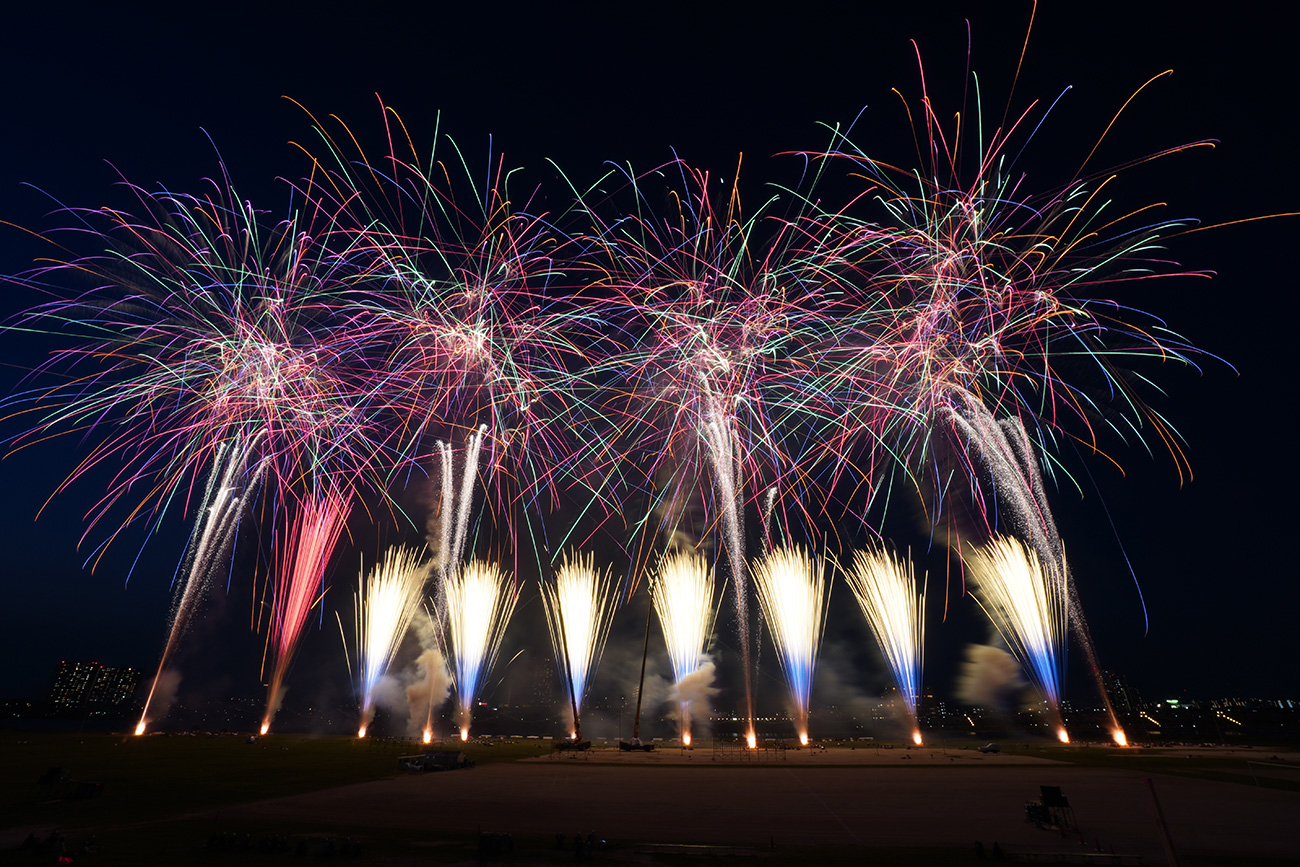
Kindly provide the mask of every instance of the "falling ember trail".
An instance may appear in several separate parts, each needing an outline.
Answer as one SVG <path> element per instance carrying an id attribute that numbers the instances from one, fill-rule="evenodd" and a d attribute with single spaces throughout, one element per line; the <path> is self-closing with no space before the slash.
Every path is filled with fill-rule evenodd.
<path id="1" fill-rule="evenodd" d="M 714 477 L 720 509 L 725 548 L 727 552 L 736 598 L 736 615 L 742 654 L 747 723 L 746 740 L 751 749 L 756 747 L 753 692 L 754 659 L 749 601 L 749 583 L 745 557 L 743 515 L 740 499 L 742 493 L 739 482 L 739 453 L 728 414 L 716 412 L 704 426 L 703 435 L 714 472 Z"/>
<path id="2" fill-rule="evenodd" d="M 183 567 L 185 574 L 181 592 L 173 605 L 168 639 L 163 651 L 136 730 L 136 734 L 143 734 L 149 722 L 162 715 L 154 706 L 160 680 L 169 660 L 187 629 L 194 614 L 216 571 L 218 561 L 234 540 L 240 519 L 247 504 L 259 488 L 263 468 L 259 466 L 245 484 L 239 485 L 250 451 L 237 442 L 224 444 L 220 447 L 208 479 L 197 523 Z"/>
<path id="3" fill-rule="evenodd" d="M 1053 517 L 1032 443 L 1022 422 L 1017 418 L 997 420 L 976 396 L 962 389 L 955 389 L 947 416 L 965 442 L 970 457 L 983 465 L 992 478 L 998 504 L 1008 510 L 1015 529 L 1027 538 L 1030 549 L 1037 554 L 1039 567 L 1046 572 L 1064 595 L 1068 612 L 1068 627 L 1082 650 L 1110 719 L 1112 738 L 1119 742 L 1124 736 L 1105 686 L 1091 634 L 1064 553 L 1064 549 Z"/>

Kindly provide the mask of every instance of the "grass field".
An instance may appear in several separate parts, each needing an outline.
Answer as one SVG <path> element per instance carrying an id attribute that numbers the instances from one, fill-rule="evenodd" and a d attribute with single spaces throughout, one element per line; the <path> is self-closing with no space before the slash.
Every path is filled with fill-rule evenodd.
<path id="1" fill-rule="evenodd" d="M 382 831 L 342 824 L 309 823 L 287 828 L 221 818 L 222 807 L 390 777 L 398 773 L 397 758 L 423 748 L 404 740 L 274 735 L 249 742 L 244 735 L 153 735 L 139 738 L 121 734 L 0 731 L 0 861 L 7 863 L 54 863 L 60 850 L 68 852 L 78 864 L 278 864 L 341 860 L 370 864 L 479 863 L 478 836 L 437 836 L 416 831 Z M 816 863 L 821 864 L 933 865 L 976 862 L 975 850 L 825 848 L 810 850 L 638 847 L 621 843 L 583 858 L 584 863 L 704 864 L 759 860 L 768 865 Z M 1093 767 L 1119 767 L 1157 774 L 1168 773 L 1300 791 L 1300 781 L 1270 778 L 1255 780 L 1242 772 L 1243 758 L 1176 752 L 1039 746 L 1010 748 L 1032 756 Z M 513 761 L 550 753 L 549 741 L 521 739 L 466 744 L 465 751 L 478 765 Z M 571 863 L 576 861 L 571 839 L 558 849 L 554 839 L 514 839 L 512 851 L 491 858 L 491 863 Z M 1256 858 L 1232 861 L 1184 860 L 1195 867 L 1216 867 L 1220 864 L 1281 865 L 1287 861 Z M 40 846 L 22 845 L 30 832 L 43 842 L 55 828 L 62 837 Z"/>

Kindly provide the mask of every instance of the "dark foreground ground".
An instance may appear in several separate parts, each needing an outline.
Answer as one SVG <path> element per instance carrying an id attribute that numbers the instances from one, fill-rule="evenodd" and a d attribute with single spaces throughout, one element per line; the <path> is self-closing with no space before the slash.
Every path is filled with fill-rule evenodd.
<path id="1" fill-rule="evenodd" d="M 7 863 L 53 863 L 61 849 L 81 864 L 479 863 L 481 839 L 490 863 L 602 863 L 925 864 L 977 863 L 976 840 L 991 857 L 994 841 L 1010 860 L 1167 864 L 1156 799 L 1178 859 L 1183 865 L 1300 864 L 1300 757 L 1274 750 L 1148 750 L 1020 748 L 996 757 L 942 745 L 913 751 L 839 748 L 772 754 L 757 762 L 701 749 L 632 756 L 612 750 L 554 757 L 537 741 L 472 748 L 478 767 L 441 773 L 395 774 L 397 756 L 413 748 L 398 742 L 357 743 L 356 739 L 271 737 L 249 745 L 237 738 L 131 738 L 98 735 L 20 736 L 5 733 L 0 855 Z M 1025 805 L 1043 785 L 1058 786 L 1069 800 L 1077 830 L 1043 830 L 1025 821 Z M 57 759 L 70 760 L 64 783 L 36 783 Z M 89 792 L 73 763 L 102 777 Z M 580 854 L 572 847 L 575 831 L 585 840 Z M 593 833 L 598 842 L 588 855 L 585 838 Z"/>

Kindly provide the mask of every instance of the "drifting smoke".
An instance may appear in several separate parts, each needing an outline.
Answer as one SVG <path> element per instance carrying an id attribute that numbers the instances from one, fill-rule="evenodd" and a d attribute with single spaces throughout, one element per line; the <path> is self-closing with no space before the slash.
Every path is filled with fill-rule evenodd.
<path id="1" fill-rule="evenodd" d="M 266 734 L 269 729 L 270 722 L 281 708 L 289 687 L 282 683 L 268 691 L 268 700 L 264 717 L 261 728 L 261 733 Z"/>
<path id="2" fill-rule="evenodd" d="M 415 662 L 415 670 L 405 690 L 406 701 L 409 708 L 408 735 L 420 735 L 431 722 L 432 711 L 448 698 L 453 683 L 445 658 L 437 647 L 425 649 Z"/>
<path id="3" fill-rule="evenodd" d="M 138 733 L 142 733 L 145 725 L 165 717 L 175 700 L 182 676 L 178 669 L 166 669 L 158 672 L 152 686 L 147 704 L 147 715 L 141 718 L 138 729 Z"/>
<path id="4" fill-rule="evenodd" d="M 402 683 L 395 677 L 385 674 L 376 681 L 371 693 L 372 704 L 364 710 L 362 721 L 362 728 L 368 727 L 372 722 L 377 708 L 382 708 L 395 718 L 403 718 L 408 715 L 409 709 L 407 693 Z"/>
<path id="5" fill-rule="evenodd" d="M 905 739 L 914 731 L 915 722 L 903 701 L 881 697 L 888 694 L 892 679 L 886 668 L 878 668 L 874 660 L 868 661 L 863 658 L 863 642 L 845 636 L 841 641 L 826 641 L 819 658 L 813 701 L 819 707 L 840 709 L 838 714 L 831 713 L 817 723 L 817 729 L 828 737 L 854 737 L 866 734 L 877 738 L 890 737 Z"/>
<path id="6" fill-rule="evenodd" d="M 973 644 L 968 646 L 958 679 L 956 693 L 959 700 L 969 705 L 980 706 L 1002 711 L 1011 709 L 1017 696 L 1028 686 L 1021 676 L 1020 665 L 1011 654 L 997 647 L 986 645 Z"/>
<path id="7" fill-rule="evenodd" d="M 713 661 L 706 656 L 700 666 L 694 671 L 682 678 L 669 692 L 668 699 L 679 712 L 683 731 L 696 735 L 700 734 L 698 727 L 692 725 L 692 720 L 707 719 L 711 711 L 711 699 L 720 691 L 714 685 L 716 667 Z"/>

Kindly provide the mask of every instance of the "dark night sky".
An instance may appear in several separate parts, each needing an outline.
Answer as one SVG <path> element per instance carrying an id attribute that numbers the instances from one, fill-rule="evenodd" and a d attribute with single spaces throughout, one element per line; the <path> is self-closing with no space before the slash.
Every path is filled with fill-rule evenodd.
<path id="1" fill-rule="evenodd" d="M 46 193 L 71 206 L 127 204 L 115 172 L 143 186 L 190 190 L 217 168 L 214 142 L 242 195 L 275 212 L 288 201 L 280 177 L 297 178 L 306 165 L 290 142 L 310 138 L 310 121 L 284 95 L 378 137 L 377 94 L 401 113 L 418 144 L 431 144 L 435 111 L 459 143 L 486 154 L 487 142 L 546 184 L 548 157 L 578 178 L 593 177 L 604 159 L 648 168 L 678 154 L 728 177 L 742 149 L 752 198 L 785 164 L 767 154 L 825 146 L 819 122 L 848 122 L 867 105 L 858 141 L 905 159 L 911 136 L 890 87 L 919 92 L 911 38 L 917 39 L 935 99 L 955 110 L 961 97 L 968 22 L 987 103 L 1004 103 L 1031 6 L 1027 2 L 878 4 L 848 2 L 660 4 L 460 4 L 460 12 L 408 12 L 445 4 L 367 4 L 334 14 L 318 3 L 290 11 L 234 12 L 231 4 L 33 4 L 0 17 L 0 219 L 39 230 L 56 225 Z M 1171 253 L 1185 268 L 1216 271 L 1214 280 L 1178 279 L 1130 290 L 1120 300 L 1164 318 L 1172 328 L 1237 369 L 1207 357 L 1203 374 L 1169 366 L 1151 371 L 1169 394 L 1154 404 L 1183 434 L 1196 479 L 1182 486 L 1169 456 L 1112 444 L 1126 471 L 1071 454 L 1067 459 L 1091 471 L 1101 492 L 1056 491 L 1055 506 L 1101 658 L 1149 695 L 1300 697 L 1300 671 L 1292 637 L 1297 608 L 1293 493 L 1296 481 L 1282 372 L 1293 364 L 1292 240 L 1300 221 L 1284 218 L 1175 238 Z M 1039 10 L 1014 104 L 1053 97 L 1073 85 L 1025 163 L 1048 183 L 1076 167 L 1124 100 L 1152 75 L 1174 69 L 1135 101 L 1110 135 L 1099 159 L 1116 163 L 1188 141 L 1212 137 L 1220 146 L 1179 155 L 1131 172 L 1121 187 L 1127 204 L 1167 200 L 1170 213 L 1217 223 L 1299 209 L 1293 112 L 1300 78 L 1293 64 L 1296 20 L 1271 18 L 1254 4 L 1228 4 L 1213 16 L 1186 16 L 1184 3 L 1046 3 Z M 123 583 L 135 549 L 125 544 L 92 575 L 76 550 L 93 486 L 78 486 L 33 518 L 82 448 L 70 437 L 0 461 L 3 602 L 0 613 L 0 698 L 40 693 L 61 656 L 152 667 L 160 645 L 178 539 L 164 536 L 149 546 L 129 585 Z M 256 680 L 256 640 L 246 636 L 247 588 L 237 588 L 196 632 L 234 684 Z M 0 384 L 9 389 L 47 346 L 9 335 L 0 347 Z M 0 226 L 0 274 L 23 272 L 40 247 L 11 227 Z M 304 649 L 341 670 L 336 633 Z M 5 317 L 31 301 L 10 285 L 2 293 Z M 1150 609 L 1147 633 L 1125 551 Z"/>

